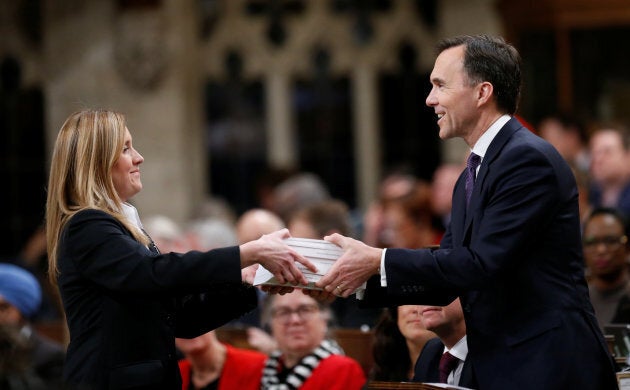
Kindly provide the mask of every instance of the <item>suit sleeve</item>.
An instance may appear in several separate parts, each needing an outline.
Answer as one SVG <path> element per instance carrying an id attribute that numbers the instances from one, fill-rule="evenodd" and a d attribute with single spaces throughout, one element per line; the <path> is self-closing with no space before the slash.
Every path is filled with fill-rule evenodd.
<path id="1" fill-rule="evenodd" d="M 158 294 L 172 295 L 203 292 L 213 283 L 222 282 L 241 283 L 240 263 L 240 254 L 238 246 L 212 250 L 208 252 L 198 252 L 194 251 L 183 254 L 170 253 L 157 255 L 153 254 L 143 245 L 136 241 L 116 219 L 101 211 L 89 210 L 76 214 L 68 223 L 63 233 L 59 257 L 71 262 L 73 266 L 83 277 L 110 292 L 154 295 Z"/>
<path id="2" fill-rule="evenodd" d="M 425 288 L 444 288 L 454 291 L 479 289 L 496 277 L 526 259 L 527 253 L 532 253 L 532 247 L 545 246 L 544 239 L 557 239 L 558 236 L 544 237 L 540 232 L 558 212 L 562 196 L 574 196 L 559 181 L 554 165 L 541 150 L 525 145 L 513 148 L 498 158 L 490 169 L 495 170 L 489 173 L 480 196 L 474 208 L 469 240 L 462 245 L 453 242 L 451 248 L 445 247 L 438 250 L 423 250 L 387 249 L 385 263 L 387 271 L 389 292 L 396 294 L 414 294 L 414 286 Z M 557 234 L 573 234 L 563 232 Z M 446 238 L 452 237 L 447 233 Z"/>

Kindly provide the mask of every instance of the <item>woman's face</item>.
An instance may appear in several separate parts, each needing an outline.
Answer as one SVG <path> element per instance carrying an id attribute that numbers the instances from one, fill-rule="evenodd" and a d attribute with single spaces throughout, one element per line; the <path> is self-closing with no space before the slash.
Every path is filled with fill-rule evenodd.
<path id="1" fill-rule="evenodd" d="M 120 155 L 114 164 L 112 171 L 112 178 L 115 189 L 122 201 L 126 202 L 132 197 L 139 192 L 142 188 L 139 165 L 145 160 L 132 146 L 132 138 L 127 128 L 126 128 L 123 148 Z"/>

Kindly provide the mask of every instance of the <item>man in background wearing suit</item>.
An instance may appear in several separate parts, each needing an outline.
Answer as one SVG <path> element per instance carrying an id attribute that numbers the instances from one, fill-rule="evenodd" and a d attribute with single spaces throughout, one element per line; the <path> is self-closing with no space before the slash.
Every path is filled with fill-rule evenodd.
<path id="1" fill-rule="evenodd" d="M 452 218 L 439 249 L 384 249 L 370 247 L 348 237 L 333 235 L 326 238 L 344 249 L 344 254 L 317 284 L 330 294 L 347 297 L 372 276 L 380 273 L 381 283 L 389 296 L 413 300 L 417 304 L 450 303 L 456 296 L 460 297 L 467 328 L 468 355 L 479 389 L 617 389 L 613 363 L 593 312 L 584 276 L 576 182 L 569 166 L 551 145 L 528 130 L 514 117 L 520 92 L 521 77 L 520 57 L 516 49 L 502 39 L 483 35 L 454 37 L 440 42 L 436 62 L 430 77 L 433 86 L 425 102 L 436 112 L 440 139 L 463 138 L 472 151 L 468 167 L 461 175 L 454 188 Z"/>
<path id="2" fill-rule="evenodd" d="M 415 365 L 413 381 L 422 382 L 438 382 L 470 388 L 476 388 L 471 365 L 466 359 L 468 352 L 466 337 L 466 326 L 460 300 L 456 299 L 447 306 L 433 306 L 419 305 L 421 319 L 427 329 L 433 331 L 438 337 L 428 341 L 417 360 Z"/>

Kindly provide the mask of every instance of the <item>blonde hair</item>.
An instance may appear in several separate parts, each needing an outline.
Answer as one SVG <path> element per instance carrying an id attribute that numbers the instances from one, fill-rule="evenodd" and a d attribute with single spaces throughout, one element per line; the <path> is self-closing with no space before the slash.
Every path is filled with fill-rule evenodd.
<path id="1" fill-rule="evenodd" d="M 149 239 L 135 228 L 122 213 L 122 202 L 115 189 L 111 174 L 112 168 L 123 150 L 126 125 L 125 117 L 120 113 L 103 110 L 86 110 L 71 114 L 61 128 L 56 140 L 52 157 L 49 179 L 46 210 L 46 224 L 49 265 L 49 279 L 56 285 L 58 270 L 57 264 L 58 252 L 58 245 L 61 233 L 68 220 L 78 212 L 87 209 L 94 209 L 106 212 L 122 223 L 140 243 L 148 244 Z"/>

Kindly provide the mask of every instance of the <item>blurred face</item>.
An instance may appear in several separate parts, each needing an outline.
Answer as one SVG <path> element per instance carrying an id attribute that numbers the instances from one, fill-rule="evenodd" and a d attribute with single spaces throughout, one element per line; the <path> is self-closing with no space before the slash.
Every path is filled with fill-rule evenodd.
<path id="1" fill-rule="evenodd" d="M 398 327 L 401 333 L 406 338 L 404 339 L 420 342 L 425 341 L 426 339 L 434 336 L 432 332 L 428 331 L 423 322 L 421 316 L 421 306 L 417 305 L 403 305 L 397 307 L 398 313 Z"/>
<path id="2" fill-rule="evenodd" d="M 131 135 L 127 129 L 125 129 L 124 145 L 120 155 L 112 169 L 112 178 L 114 186 L 121 200 L 125 202 L 138 193 L 142 188 L 139 165 L 144 161 L 143 157 L 133 148 Z"/>
<path id="3" fill-rule="evenodd" d="M 593 277 L 606 279 L 607 277 L 614 278 L 626 267 L 626 254 L 627 256 L 626 243 L 627 239 L 624 232 L 624 227 L 612 215 L 600 214 L 591 218 L 584 227 L 583 239 L 584 255 L 586 263 Z"/>
<path id="4" fill-rule="evenodd" d="M 289 355 L 295 358 L 305 356 L 313 350 L 324 340 L 327 330 L 327 317 L 321 312 L 317 303 L 314 299 L 304 294 L 299 290 L 294 290 L 292 293 L 276 296 L 272 304 L 271 311 L 271 325 L 272 333 L 278 344 L 279 348 L 283 354 Z"/>
<path id="5" fill-rule="evenodd" d="M 18 325 L 21 323 L 22 317 L 18 309 L 6 300 L 0 295 L 0 325 Z"/>
<path id="6" fill-rule="evenodd" d="M 186 356 L 201 354 L 205 352 L 209 347 L 214 336 L 213 331 L 207 333 L 197 337 L 191 339 L 177 338 L 175 340 L 177 348 Z"/>
<path id="7" fill-rule="evenodd" d="M 438 215 L 443 216 L 447 215 L 451 212 L 452 206 L 452 196 L 454 187 L 463 169 L 463 167 L 455 165 L 446 165 L 437 168 L 434 174 L 431 187 L 431 199 L 433 210 Z"/>
<path id="8" fill-rule="evenodd" d="M 396 205 L 391 205 L 385 208 L 384 215 L 386 233 L 390 240 L 392 247 L 409 248 L 418 248 L 422 246 L 420 242 L 416 228 L 415 222 L 406 214 L 402 208 Z"/>
<path id="9" fill-rule="evenodd" d="M 458 298 L 448 305 L 443 307 L 439 306 L 420 306 L 421 310 L 421 317 L 427 329 L 438 332 L 443 328 L 454 328 L 456 324 L 464 320 L 464 317 L 459 298 Z"/>
<path id="10" fill-rule="evenodd" d="M 434 109 L 438 119 L 439 135 L 442 140 L 456 137 L 464 138 L 470 146 L 468 138 L 477 121 L 477 110 L 476 87 L 471 87 L 464 69 L 464 46 L 457 46 L 442 51 L 437 58 L 430 77 L 432 88 L 426 100 L 426 104 Z"/>
<path id="11" fill-rule="evenodd" d="M 289 230 L 292 236 L 297 237 L 303 238 L 318 239 L 322 239 L 324 238 L 319 236 L 315 230 L 309 222 L 303 218 L 296 217 L 291 219 L 288 225 Z"/>
<path id="12" fill-rule="evenodd" d="M 628 165 L 629 159 L 628 154 L 624 149 L 621 137 L 617 132 L 609 130 L 600 130 L 593 135 L 590 142 L 591 160 L 591 166 L 590 168 L 593 179 L 598 182 L 603 183 L 615 182 L 621 180 L 625 180 L 628 174 Z"/>

